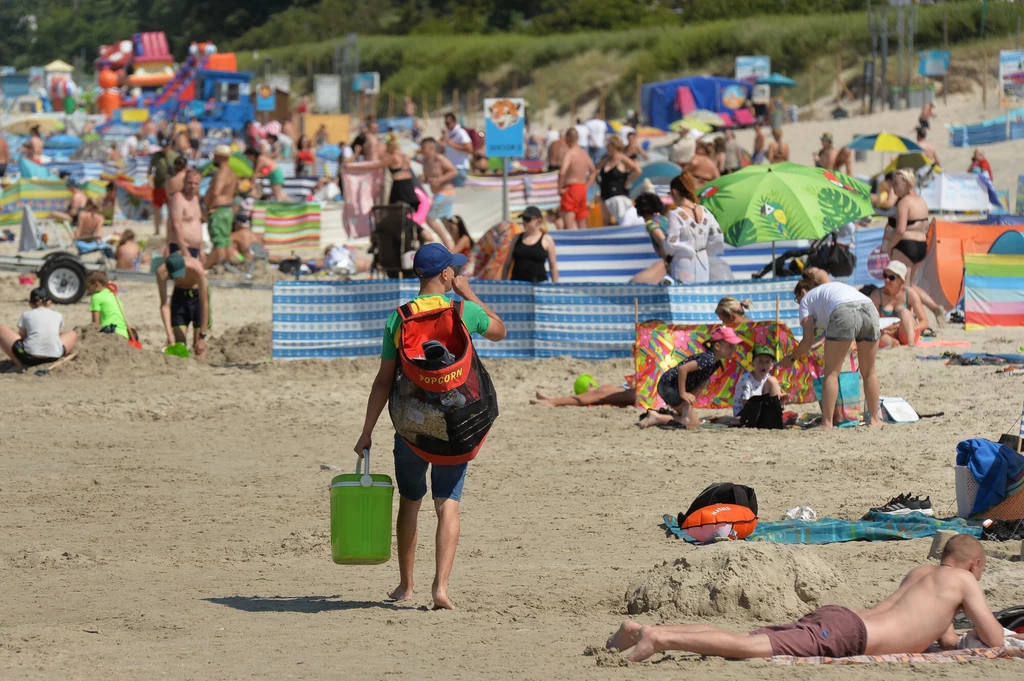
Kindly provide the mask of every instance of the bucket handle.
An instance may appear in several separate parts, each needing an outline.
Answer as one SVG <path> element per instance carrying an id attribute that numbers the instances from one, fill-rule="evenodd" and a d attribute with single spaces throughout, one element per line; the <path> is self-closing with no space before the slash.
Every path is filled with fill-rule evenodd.
<path id="1" fill-rule="evenodd" d="M 356 473 L 358 476 L 361 472 L 363 460 L 365 460 L 365 472 L 362 473 L 359 482 L 361 487 L 371 487 L 373 482 L 370 473 L 370 450 L 367 448 L 363 450 L 363 456 L 357 459 Z"/>

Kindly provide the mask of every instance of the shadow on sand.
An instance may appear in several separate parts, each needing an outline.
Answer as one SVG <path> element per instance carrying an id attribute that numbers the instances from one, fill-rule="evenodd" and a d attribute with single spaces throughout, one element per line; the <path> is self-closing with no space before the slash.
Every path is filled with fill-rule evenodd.
<path id="1" fill-rule="evenodd" d="M 269 597 L 251 596 L 230 596 L 201 599 L 208 602 L 222 605 L 246 612 L 271 612 L 316 613 L 327 611 L 339 611 L 377 608 L 398 611 L 416 609 L 413 604 L 401 605 L 384 601 L 350 601 L 336 600 L 340 596 L 273 596 Z"/>

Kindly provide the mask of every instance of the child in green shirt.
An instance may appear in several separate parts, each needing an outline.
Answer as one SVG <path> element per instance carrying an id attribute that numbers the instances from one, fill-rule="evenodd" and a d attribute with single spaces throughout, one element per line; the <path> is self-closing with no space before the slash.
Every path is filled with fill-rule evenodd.
<path id="1" fill-rule="evenodd" d="M 93 271 L 86 277 L 87 291 L 91 294 L 90 307 L 93 323 L 99 325 L 101 331 L 116 333 L 127 339 L 130 337 L 128 327 L 121 304 L 115 293 L 109 286 L 109 281 L 106 273 L 102 271 Z"/>

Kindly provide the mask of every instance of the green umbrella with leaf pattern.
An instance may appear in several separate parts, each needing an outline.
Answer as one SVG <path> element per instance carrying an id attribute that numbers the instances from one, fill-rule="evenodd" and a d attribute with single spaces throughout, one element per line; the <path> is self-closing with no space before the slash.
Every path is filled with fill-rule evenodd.
<path id="1" fill-rule="evenodd" d="M 841 173 L 784 162 L 770 165 L 752 165 L 708 183 L 698 193 L 699 202 L 714 215 L 723 231 L 725 241 L 733 246 L 801 239 L 820 239 L 846 224 L 874 214 L 870 199 L 870 189 L 865 183 Z"/>

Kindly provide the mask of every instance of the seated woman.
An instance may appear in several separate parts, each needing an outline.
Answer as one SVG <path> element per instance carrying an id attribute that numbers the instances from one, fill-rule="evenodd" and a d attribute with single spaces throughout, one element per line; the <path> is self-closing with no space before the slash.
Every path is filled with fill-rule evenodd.
<path id="1" fill-rule="evenodd" d="M 79 211 L 75 236 L 75 244 L 81 254 L 100 251 L 108 258 L 112 259 L 116 257 L 112 247 L 102 241 L 102 231 L 105 220 L 99 208 L 92 199 L 88 199 L 85 206 Z"/>
<path id="2" fill-rule="evenodd" d="M 121 236 L 115 252 L 116 269 L 134 271 L 138 271 L 141 265 L 146 264 L 150 261 L 150 256 L 141 252 L 141 250 L 136 240 L 136 236 L 133 230 L 128 229 L 123 232 Z"/>
<path id="3" fill-rule="evenodd" d="M 16 331 L 0 324 L 0 349 L 9 356 L 16 366 L 23 368 L 52 362 L 71 352 L 77 341 L 77 334 L 75 330 L 63 331 L 64 323 L 62 314 L 51 309 L 52 301 L 46 288 L 39 287 L 31 291 L 29 301 L 31 309 L 21 315 Z"/>
<path id="4" fill-rule="evenodd" d="M 695 410 L 696 395 L 707 383 L 713 374 L 724 366 L 724 362 L 732 356 L 741 340 L 731 328 L 722 326 L 715 329 L 710 338 L 705 344 L 706 351 L 684 360 L 661 376 L 658 383 L 658 393 L 673 413 L 665 414 L 649 411 L 638 424 L 641 429 L 657 425 L 680 425 L 692 430 L 699 426 L 699 419 Z"/>
<path id="5" fill-rule="evenodd" d="M 746 299 L 742 300 L 738 300 L 731 296 L 727 296 L 720 299 L 716 308 L 715 312 L 721 321 L 723 325 L 733 328 L 745 323 L 750 323 L 754 321 L 747 317 L 746 313 L 752 306 L 752 302 Z"/>
<path id="6" fill-rule="evenodd" d="M 667 208 L 659 196 L 650 192 L 645 192 L 637 197 L 635 201 L 635 209 L 640 218 L 644 220 L 653 248 L 659 259 L 651 265 L 634 276 L 630 282 L 639 283 L 657 284 L 663 280 L 667 274 L 670 258 L 666 256 L 663 245 L 666 238 L 668 221 L 667 214 Z"/>
<path id="7" fill-rule="evenodd" d="M 551 407 L 568 406 L 633 406 L 636 398 L 635 390 L 624 386 L 601 385 L 588 373 L 577 378 L 574 387 L 574 395 L 567 397 L 550 397 L 538 391 L 535 399 L 531 400 L 531 404 L 538 404 Z"/>
<path id="8" fill-rule="evenodd" d="M 906 265 L 899 261 L 890 261 L 883 272 L 884 285 L 871 293 L 870 297 L 878 311 L 881 318 L 898 318 L 900 323 L 883 329 L 879 344 L 881 348 L 897 347 L 901 345 L 916 345 L 923 331 L 928 329 L 929 324 L 924 305 L 916 290 L 906 283 L 907 271 Z"/>

